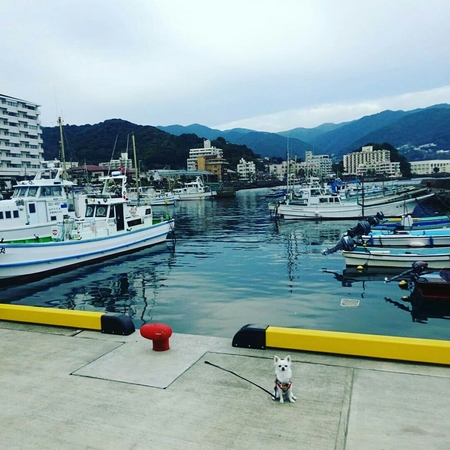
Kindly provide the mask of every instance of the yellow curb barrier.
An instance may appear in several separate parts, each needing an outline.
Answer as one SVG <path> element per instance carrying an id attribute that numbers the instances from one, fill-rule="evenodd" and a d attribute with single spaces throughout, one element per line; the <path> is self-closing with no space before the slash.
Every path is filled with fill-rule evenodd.
<path id="1" fill-rule="evenodd" d="M 377 335 L 289 328 L 255 325 L 249 324 L 240 329 L 233 339 L 233 346 L 248 348 L 275 348 L 364 357 L 427 363 L 450 365 L 450 341 Z"/>
<path id="2" fill-rule="evenodd" d="M 128 316 L 117 314 L 90 311 L 70 310 L 66 310 L 54 308 L 39 307 L 5 304 L 0 304 L 0 320 L 48 325 L 100 331 L 109 334 L 117 334 L 128 335 L 135 331 L 134 324 Z"/>

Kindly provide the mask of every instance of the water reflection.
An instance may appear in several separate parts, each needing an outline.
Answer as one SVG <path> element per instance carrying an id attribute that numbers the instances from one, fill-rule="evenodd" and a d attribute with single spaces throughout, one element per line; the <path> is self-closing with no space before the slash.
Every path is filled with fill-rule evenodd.
<path id="1" fill-rule="evenodd" d="M 116 258 L 105 263 L 97 264 L 74 270 L 65 274 L 53 276 L 21 286 L 8 287 L 8 303 L 24 304 L 32 306 L 39 306 L 90 311 L 101 311 L 124 314 L 132 318 L 138 327 L 152 318 L 152 310 L 156 305 L 161 292 L 176 260 L 173 250 L 162 244 L 136 253 Z M 1 290 L 6 293 L 6 289 Z"/>
<path id="2" fill-rule="evenodd" d="M 236 198 L 207 201 L 178 202 L 174 207 L 176 246 L 170 250 L 165 246 L 147 250 L 24 285 L 0 290 L 1 300 L 24 305 L 49 306 L 58 308 L 116 312 L 130 316 L 138 329 L 144 322 L 157 321 L 169 324 L 175 332 L 225 337 L 232 337 L 245 323 L 258 323 L 279 326 L 365 333 L 448 339 L 450 334 L 448 327 L 442 326 L 443 321 L 428 319 L 428 327 L 416 326 L 400 308 L 384 300 L 402 297 L 396 283 L 384 283 L 383 275 L 346 270 L 343 257 L 338 253 L 324 257 L 321 249 L 336 244 L 343 232 L 355 225 L 353 221 L 345 222 L 275 221 L 270 218 L 267 200 L 256 192 L 238 191 Z M 341 299 L 362 298 L 356 308 L 342 308 Z"/>
<path id="3" fill-rule="evenodd" d="M 282 239 L 283 244 L 285 251 L 288 281 L 292 282 L 296 279 L 309 257 L 314 257 L 319 260 L 323 260 L 322 253 L 323 247 L 332 243 L 341 238 L 342 234 L 347 228 L 347 223 L 337 221 L 331 222 L 325 222 L 303 221 L 285 222 L 281 220 L 273 220 L 273 231 L 275 235 Z"/>
<path id="4" fill-rule="evenodd" d="M 444 300 L 441 298 L 424 298 L 415 287 L 409 295 L 402 296 L 401 300 L 395 300 L 386 297 L 385 301 L 402 311 L 408 312 L 411 316 L 412 322 L 416 322 L 422 324 L 427 324 L 430 319 L 437 319 L 450 320 L 450 304 L 449 300 Z"/>
<path id="5" fill-rule="evenodd" d="M 361 289 L 360 297 L 365 298 L 366 290 L 379 290 L 379 298 L 384 300 L 388 305 L 392 305 L 400 311 L 408 312 L 411 316 L 412 322 L 416 323 L 425 324 L 429 323 L 429 319 L 439 319 L 450 320 L 450 301 L 439 298 L 424 298 L 416 288 L 413 281 L 406 279 L 407 283 L 403 284 L 398 283 L 400 279 L 386 285 L 386 279 L 389 279 L 399 274 L 399 270 L 391 268 L 382 268 L 370 271 L 368 269 L 362 270 L 358 270 L 355 268 L 347 268 L 342 271 L 336 271 L 323 269 L 324 273 L 332 274 L 342 287 Z M 391 297 L 383 296 L 389 289 Z"/>
<path id="6" fill-rule="evenodd" d="M 335 279 L 341 283 L 345 287 L 350 287 L 357 283 L 361 283 L 364 288 L 366 283 L 366 282 L 375 281 L 385 281 L 386 275 L 394 275 L 398 274 L 398 270 L 396 271 L 391 271 L 387 270 L 382 272 L 369 272 L 366 270 L 358 270 L 352 267 L 350 268 L 345 268 L 342 272 L 323 269 L 323 272 L 333 274 Z"/>

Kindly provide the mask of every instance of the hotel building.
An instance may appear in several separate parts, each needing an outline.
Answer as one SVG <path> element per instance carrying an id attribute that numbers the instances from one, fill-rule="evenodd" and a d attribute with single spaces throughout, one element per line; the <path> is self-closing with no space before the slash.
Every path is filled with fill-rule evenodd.
<path id="1" fill-rule="evenodd" d="M 411 168 L 411 173 L 418 175 L 428 175 L 435 174 L 450 173 L 450 160 L 426 160 L 422 161 L 414 161 L 410 162 Z"/>
<path id="2" fill-rule="evenodd" d="M 34 176 L 43 164 L 43 142 L 39 116 L 40 114 L 38 105 L 27 101 L 1 94 L 0 95 L 0 179 L 7 180 L 18 179 Z"/>
<path id="3" fill-rule="evenodd" d="M 363 146 L 361 152 L 355 152 L 345 155 L 343 161 L 344 170 L 347 175 L 352 175 L 365 174 L 369 171 L 372 171 L 376 174 L 383 174 L 392 177 L 400 177 L 401 175 L 399 162 L 391 162 L 390 157 L 390 150 L 374 150 L 372 146 Z"/>

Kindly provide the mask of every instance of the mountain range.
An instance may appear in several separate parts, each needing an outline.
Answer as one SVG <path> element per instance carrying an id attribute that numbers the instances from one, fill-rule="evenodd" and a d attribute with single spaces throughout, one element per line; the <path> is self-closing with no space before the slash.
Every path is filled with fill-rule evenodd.
<path id="1" fill-rule="evenodd" d="M 450 104 L 439 104 L 430 107 L 406 111 L 392 111 L 388 110 L 356 120 L 338 124 L 326 123 L 314 128 L 299 128 L 277 133 L 260 132 L 252 130 L 239 128 L 228 130 L 219 130 L 196 124 L 185 126 L 178 125 L 164 126 L 157 126 L 162 130 L 175 135 L 190 133 L 212 140 L 220 136 L 229 141 L 239 144 L 245 145 L 261 156 L 268 157 L 276 156 L 285 158 L 288 146 L 290 154 L 304 158 L 304 150 L 311 150 L 315 154 L 326 154 L 331 155 L 337 160 L 341 160 L 343 155 L 357 150 L 362 146 L 369 143 L 388 143 L 399 149 L 400 153 L 407 157 L 410 161 L 428 159 L 450 159 Z"/>
<path id="2" fill-rule="evenodd" d="M 171 167 L 177 169 L 185 167 L 190 148 L 203 147 L 203 139 L 210 139 L 213 145 L 224 150 L 224 156 L 229 162 L 231 167 L 235 167 L 240 158 L 257 161 L 258 156 L 263 157 L 286 159 L 288 148 L 290 157 L 296 156 L 303 161 L 306 151 L 311 150 L 314 155 L 327 154 L 332 156 L 335 162 L 342 161 L 343 155 L 357 150 L 367 144 L 390 144 L 410 161 L 433 159 L 450 159 L 450 104 L 440 104 L 425 108 L 408 111 L 385 111 L 356 120 L 337 124 L 326 123 L 314 128 L 298 128 L 278 133 L 264 132 L 240 128 L 225 130 L 214 129 L 198 124 L 186 126 L 177 125 L 163 126 L 138 125 L 119 119 L 110 119 L 94 125 L 63 125 L 66 147 L 66 160 L 73 160 L 83 164 L 97 164 L 115 158 L 128 149 L 131 157 L 131 145 L 129 137 L 135 135 L 139 161 L 147 168 Z M 58 127 L 43 127 L 43 146 L 45 159 L 49 160 L 60 157 L 60 133 Z"/>

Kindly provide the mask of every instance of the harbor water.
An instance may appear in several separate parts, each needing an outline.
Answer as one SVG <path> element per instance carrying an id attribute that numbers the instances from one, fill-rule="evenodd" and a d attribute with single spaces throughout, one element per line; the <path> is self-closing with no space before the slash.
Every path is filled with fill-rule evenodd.
<path id="1" fill-rule="evenodd" d="M 395 282 L 385 283 L 384 278 L 395 274 L 362 273 L 345 270 L 344 258 L 339 253 L 323 256 L 322 250 L 337 243 L 344 231 L 356 225 L 355 221 L 330 221 L 322 222 L 273 220 L 268 209 L 267 189 L 238 191 L 236 198 L 180 202 L 169 209 L 176 219 L 175 241 L 94 265 L 76 269 L 40 280 L 0 289 L 0 301 L 4 303 L 80 310 L 117 312 L 131 316 L 137 329 L 144 323 L 161 322 L 170 325 L 174 332 L 232 338 L 238 329 L 249 323 L 287 327 L 450 340 L 450 305 L 416 305 L 402 299 L 409 294 Z M 154 207 L 156 213 L 166 214 L 165 207 Z"/>

